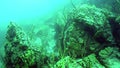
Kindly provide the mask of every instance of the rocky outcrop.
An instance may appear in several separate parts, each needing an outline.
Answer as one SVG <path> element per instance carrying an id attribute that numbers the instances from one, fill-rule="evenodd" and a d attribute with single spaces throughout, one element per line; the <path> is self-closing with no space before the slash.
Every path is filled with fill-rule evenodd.
<path id="1" fill-rule="evenodd" d="M 34 57 L 35 53 L 29 46 L 31 45 L 30 42 L 29 37 L 25 36 L 27 35 L 22 31 L 22 29 L 15 24 L 14 23 L 10 23 L 10 25 L 8 27 L 7 36 L 6 34 L 7 43 L 5 45 L 5 49 L 6 57 L 5 55 L 6 62 L 6 66 L 12 68 L 21 68 L 19 67 L 25 68 L 26 67 L 27 68 L 34 65 L 35 61 L 35 55 Z"/>
<path id="2" fill-rule="evenodd" d="M 114 43 L 114 39 L 112 34 L 111 32 L 111 28 L 109 22 L 107 18 L 112 14 L 106 10 L 106 11 L 102 9 L 97 8 L 94 6 L 84 5 L 80 7 L 77 10 L 73 11 L 70 13 L 65 26 L 66 26 L 64 31 L 63 40 L 62 39 L 63 46 L 67 47 L 65 49 L 65 50 L 69 55 L 73 56 L 74 53 L 76 56 L 77 57 L 82 57 L 89 54 L 93 52 L 97 52 L 98 51 L 102 48 L 109 44 L 113 44 Z"/>
<path id="3" fill-rule="evenodd" d="M 120 67 L 119 63 L 120 49 L 120 42 L 119 44 L 120 38 L 119 39 L 120 33 L 120 29 L 119 25 L 120 21 L 120 18 L 116 16 L 111 12 L 104 9 L 101 9 L 94 6 L 87 5 L 83 5 L 77 9 L 72 10 L 68 15 L 67 19 L 66 24 L 63 31 L 63 36 L 61 40 L 61 47 L 63 47 L 62 50 L 64 49 L 65 50 L 61 53 L 64 53 L 64 56 L 69 56 L 64 58 L 57 62 L 55 66 L 58 67 L 63 68 L 61 67 L 75 68 L 79 67 L 80 68 L 118 68 Z M 78 59 L 81 58 L 81 60 L 73 60 L 72 58 Z"/>
<path id="4" fill-rule="evenodd" d="M 7 41 L 5 45 L 5 61 L 7 68 L 33 68 L 42 67 L 42 65 L 46 63 L 45 60 L 47 57 L 41 53 L 41 51 L 39 47 L 36 47 L 30 44 L 32 43 L 29 39 L 29 38 L 20 27 L 13 23 L 9 23 L 11 24 L 8 26 L 8 29 L 6 37 Z"/>

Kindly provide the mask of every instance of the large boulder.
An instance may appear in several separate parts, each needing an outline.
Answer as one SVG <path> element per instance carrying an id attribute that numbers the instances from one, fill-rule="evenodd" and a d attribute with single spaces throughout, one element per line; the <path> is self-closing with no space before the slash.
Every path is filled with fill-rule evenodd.
<path id="1" fill-rule="evenodd" d="M 78 8 L 71 11 L 68 15 L 66 24 L 64 30 L 63 35 L 64 33 L 63 38 L 61 42 L 63 45 L 61 46 L 64 46 L 64 50 L 68 56 L 69 55 L 75 57 L 83 57 L 93 52 L 97 52 L 104 47 L 109 44 L 110 44 L 114 43 L 114 39 L 111 32 L 111 28 L 108 20 L 108 17 L 112 15 L 112 13 L 104 9 L 101 9 L 94 6 L 88 5 L 83 5 Z"/>

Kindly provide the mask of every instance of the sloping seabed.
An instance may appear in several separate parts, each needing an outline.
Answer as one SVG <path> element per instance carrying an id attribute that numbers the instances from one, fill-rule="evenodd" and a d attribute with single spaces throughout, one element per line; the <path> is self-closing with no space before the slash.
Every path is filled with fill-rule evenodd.
<path id="1" fill-rule="evenodd" d="M 6 42 L 4 46 L 5 52 L 5 56 L 0 58 L 3 59 L 3 64 L 4 62 L 3 68 L 120 68 L 120 16 L 114 12 L 117 12 L 115 11 L 113 12 L 112 10 L 103 8 L 97 7 L 94 5 L 83 4 L 83 5 L 75 7 L 73 4 L 74 8 L 64 11 L 63 15 L 58 15 L 58 17 L 56 18 L 51 18 L 53 23 L 51 24 L 46 23 L 37 25 L 33 25 L 32 24 L 30 29 L 26 31 L 19 26 L 20 25 L 13 22 L 10 22 L 9 26 L 8 27 L 6 35 Z M 38 26 L 41 25 L 43 26 Z"/>

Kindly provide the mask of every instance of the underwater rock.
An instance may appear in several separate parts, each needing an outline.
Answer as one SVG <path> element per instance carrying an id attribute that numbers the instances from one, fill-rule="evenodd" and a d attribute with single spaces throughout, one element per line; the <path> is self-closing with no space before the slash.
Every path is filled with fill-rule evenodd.
<path id="1" fill-rule="evenodd" d="M 106 47 L 106 48 L 102 50 L 99 52 L 99 56 L 98 60 L 107 68 L 120 68 L 120 53 L 118 48 L 114 47 Z"/>
<path id="2" fill-rule="evenodd" d="M 78 63 L 73 59 L 69 57 L 71 56 L 67 56 L 63 58 L 58 61 L 54 66 L 54 68 L 79 68 L 77 67 L 81 68 L 83 67 L 78 64 L 80 63 Z"/>
<path id="3" fill-rule="evenodd" d="M 9 24 L 8 29 L 6 37 L 7 40 L 5 46 L 5 63 L 7 68 L 38 68 L 42 67 L 43 63 L 44 65 L 47 64 L 47 58 L 46 60 L 47 56 L 44 54 L 43 56 L 43 53 L 46 53 L 41 51 L 43 50 L 36 46 L 33 46 L 32 41 L 30 41 L 28 36 L 26 35 L 22 29 L 15 24 L 14 23 L 10 23 L 10 26 Z"/>
<path id="4" fill-rule="evenodd" d="M 71 11 L 69 15 L 68 16 L 67 21 L 65 26 L 64 31 L 63 39 L 61 43 L 63 44 L 65 52 L 66 52 L 66 54 L 71 56 L 78 57 L 83 57 L 93 52 L 95 52 L 97 48 L 101 48 L 98 50 L 97 51 L 98 51 L 107 45 L 102 45 L 104 44 L 110 44 L 114 42 L 114 39 L 111 32 L 111 28 L 109 23 L 107 17 L 112 14 L 112 13 L 106 10 L 98 8 L 94 6 L 87 5 L 83 5 L 79 7 L 78 8 L 78 9 Z"/>
<path id="5" fill-rule="evenodd" d="M 46 47 L 40 44 L 36 44 L 34 41 L 30 40 L 28 35 L 26 35 L 26 34 L 20 27 L 15 24 L 11 22 L 8 26 L 8 30 L 6 36 L 6 43 L 4 47 L 5 49 L 5 63 L 7 68 L 42 68 L 46 67 L 44 68 L 48 67 L 49 68 L 50 63 L 54 63 L 53 62 L 55 63 L 57 58 L 53 53 L 52 54 L 47 52 Z M 44 40 L 46 40 L 45 38 Z M 52 44 L 51 42 L 50 44 Z M 50 51 L 49 49 L 48 51 Z M 56 57 L 56 59 L 54 58 Z"/>
<path id="6" fill-rule="evenodd" d="M 79 63 L 82 67 L 83 68 L 106 68 L 101 64 L 100 63 L 97 59 L 95 54 L 91 54 L 89 55 L 88 56 L 83 58 L 81 62 L 80 60 Z"/>
<path id="7" fill-rule="evenodd" d="M 104 59 L 110 56 L 113 52 L 113 48 L 109 47 L 105 48 L 105 49 L 100 51 L 99 54 L 100 57 Z"/>
<path id="8" fill-rule="evenodd" d="M 105 67 L 101 65 L 99 61 L 97 59 L 95 55 L 96 54 L 92 54 L 88 56 L 83 58 L 84 59 L 80 59 L 74 60 L 76 59 L 71 58 L 68 56 L 67 56 L 64 58 L 63 58 L 56 63 L 54 67 L 55 68 L 105 68 Z"/>
<path id="9" fill-rule="evenodd" d="M 22 46 L 28 46 L 26 45 L 30 46 L 30 41 L 28 36 L 27 38 L 27 35 L 23 32 L 25 31 L 21 31 L 23 30 L 18 26 L 15 24 L 11 22 L 9 26 L 8 25 L 8 30 L 6 35 L 6 39 L 10 42 L 14 44 L 11 44 L 14 46 L 15 44 L 15 46 L 19 44 Z"/>
<path id="10" fill-rule="evenodd" d="M 13 68 L 28 68 L 33 65 L 34 65 L 35 61 L 35 53 L 32 49 L 31 50 L 29 46 L 31 45 L 30 42 L 29 37 L 27 37 L 20 27 L 19 27 L 15 24 L 14 23 L 10 23 L 10 25 L 8 27 L 7 35 L 6 36 L 7 42 L 5 46 L 5 50 L 6 56 L 5 54 L 6 63 L 6 67 Z"/>

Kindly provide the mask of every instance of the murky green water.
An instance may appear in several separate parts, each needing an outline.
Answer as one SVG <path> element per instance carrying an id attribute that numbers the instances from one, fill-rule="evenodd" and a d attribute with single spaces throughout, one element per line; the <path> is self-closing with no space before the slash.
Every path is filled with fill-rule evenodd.
<path id="1" fill-rule="evenodd" d="M 120 0 L 108 0 L 110 1 L 104 0 L 57 0 L 1 0 L 0 3 L 0 57 L 0 67 L 3 68 L 120 68 L 120 35 L 120 4 Z"/>

